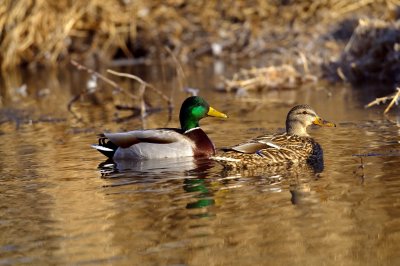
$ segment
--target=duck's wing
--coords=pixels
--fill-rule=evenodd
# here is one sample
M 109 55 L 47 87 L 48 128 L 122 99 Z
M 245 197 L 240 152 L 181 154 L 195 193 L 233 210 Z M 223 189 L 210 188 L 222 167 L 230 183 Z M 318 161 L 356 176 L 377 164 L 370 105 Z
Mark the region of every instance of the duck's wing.
M 301 138 L 293 138 L 283 145 L 282 145 L 280 149 L 272 149 L 268 148 L 266 149 L 262 149 L 256 152 L 257 155 L 266 159 L 271 162 L 275 163 L 279 163 L 287 161 L 293 162 L 306 160 L 316 153 L 318 153 L 314 156 L 321 156 L 319 150 L 315 150 L 317 145 L 312 139 L 307 139 L 301 140 Z
M 275 138 L 281 135 L 263 135 L 258 137 L 257 137 L 248 141 L 226 148 L 222 148 L 223 151 L 234 151 L 242 153 L 255 153 L 262 149 L 266 149 L 270 148 L 279 150 L 281 148 L 279 144 L 280 143 L 275 142 Z
M 254 153 L 262 149 L 267 149 L 265 148 L 271 147 L 275 149 L 279 148 L 279 147 L 271 143 L 251 142 L 246 142 L 230 147 L 222 148 L 223 151 L 234 151 L 242 153 L 246 153 L 251 154 L 249 153 Z
M 184 140 L 187 138 L 180 133 L 178 129 L 151 129 L 149 130 L 138 130 L 119 133 L 104 133 L 103 135 L 108 139 L 114 144 L 119 147 L 123 148 L 127 148 L 135 144 L 140 143 L 168 144 Z

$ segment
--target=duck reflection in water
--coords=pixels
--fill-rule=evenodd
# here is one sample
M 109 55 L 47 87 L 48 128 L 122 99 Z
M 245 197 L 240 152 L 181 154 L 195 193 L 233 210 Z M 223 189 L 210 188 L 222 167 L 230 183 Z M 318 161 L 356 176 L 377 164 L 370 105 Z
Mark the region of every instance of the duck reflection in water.
M 213 198 L 213 191 L 209 188 L 211 180 L 207 179 L 210 175 L 210 169 L 214 169 L 215 162 L 206 158 L 198 159 L 191 157 L 184 157 L 180 158 L 157 159 L 149 160 L 108 160 L 98 165 L 103 178 L 111 179 L 118 182 L 109 186 L 117 186 L 128 185 L 140 183 L 159 182 L 160 178 L 166 182 L 183 179 L 183 189 L 186 193 L 190 193 L 194 195 L 192 199 L 186 205 L 187 209 L 203 208 L 213 205 L 215 202 Z M 212 214 L 207 213 L 200 213 L 199 217 L 207 217 Z
M 218 166 L 213 160 L 205 159 L 198 159 L 190 158 L 180 158 L 157 160 L 144 160 L 140 161 L 124 160 L 115 162 L 111 160 L 106 161 L 98 166 L 103 178 L 110 179 L 110 187 L 149 184 L 155 189 L 159 189 L 159 184 L 168 184 L 161 189 L 168 187 L 176 187 L 178 181 L 184 192 L 193 196 L 186 198 L 185 208 L 190 209 L 204 209 L 216 204 L 224 204 L 223 195 L 244 186 L 257 184 L 256 189 L 268 193 L 285 192 L 290 192 L 291 197 L 290 200 L 292 204 L 298 204 L 310 202 L 314 195 L 311 188 L 314 181 L 318 179 L 323 169 L 323 162 L 311 166 L 307 164 L 302 165 L 282 166 L 265 169 L 243 169 L 235 171 L 223 169 L 221 171 Z M 191 213 L 190 215 L 199 218 L 213 216 L 212 209 L 208 209 L 199 213 Z
M 263 185 L 261 188 L 263 192 L 268 191 L 272 193 L 290 191 L 290 202 L 295 205 L 310 202 L 311 198 L 309 197 L 313 195 L 312 184 L 316 181 L 322 178 L 322 173 L 324 169 L 323 157 L 311 164 L 304 163 L 302 164 L 287 164 L 274 166 L 244 169 L 242 168 L 229 169 L 225 168 L 221 171 L 221 175 L 227 182 L 241 178 L 254 179 Z

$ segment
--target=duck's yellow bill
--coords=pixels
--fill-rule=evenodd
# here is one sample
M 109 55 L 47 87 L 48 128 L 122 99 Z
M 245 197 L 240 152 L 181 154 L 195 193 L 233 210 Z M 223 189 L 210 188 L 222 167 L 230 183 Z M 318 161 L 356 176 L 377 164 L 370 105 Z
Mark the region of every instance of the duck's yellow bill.
M 336 127 L 336 124 L 332 123 L 321 118 L 317 116 L 313 122 L 313 124 L 326 127 Z
M 223 118 L 227 118 L 229 117 L 225 114 L 218 111 L 211 107 L 209 107 L 209 110 L 207 114 L 209 116 Z

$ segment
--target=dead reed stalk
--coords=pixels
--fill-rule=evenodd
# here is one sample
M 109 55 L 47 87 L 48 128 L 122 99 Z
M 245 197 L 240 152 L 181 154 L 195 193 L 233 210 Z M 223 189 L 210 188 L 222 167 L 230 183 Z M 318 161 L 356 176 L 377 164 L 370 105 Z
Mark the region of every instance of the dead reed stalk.
M 377 98 L 365 106 L 367 108 L 377 105 L 384 104 L 389 100 L 391 100 L 390 101 L 389 105 L 385 108 L 384 113 L 385 114 L 387 114 L 393 106 L 394 104 L 399 105 L 400 93 L 400 89 L 399 87 L 395 89 L 398 91 L 393 94 L 388 96 Z
M 169 111 L 172 109 L 172 100 L 163 93 L 152 85 L 146 82 L 140 78 L 132 74 L 117 72 L 112 70 L 108 70 L 107 72 L 114 75 L 122 77 L 126 77 L 134 80 L 139 83 L 139 92 L 136 96 L 126 89 L 122 87 L 116 82 L 93 70 L 71 59 L 72 66 L 73 65 L 79 70 L 85 71 L 95 78 L 95 80 L 99 79 L 114 88 L 114 93 L 122 94 L 130 99 L 132 103 L 139 101 L 139 107 L 135 106 L 128 107 L 124 107 L 116 106 L 117 109 L 131 110 L 135 112 L 139 111 L 140 116 L 143 120 L 149 112 L 152 112 L 152 110 L 149 111 L 147 107 L 149 105 L 146 101 L 145 95 L 146 91 L 146 88 L 148 88 L 155 92 L 163 100 L 167 103 Z M 83 96 L 97 92 L 97 83 L 92 87 L 87 87 L 78 94 L 73 97 L 68 104 L 68 111 L 72 113 L 75 118 L 79 118 L 76 114 L 72 109 L 73 104 L 82 98 Z

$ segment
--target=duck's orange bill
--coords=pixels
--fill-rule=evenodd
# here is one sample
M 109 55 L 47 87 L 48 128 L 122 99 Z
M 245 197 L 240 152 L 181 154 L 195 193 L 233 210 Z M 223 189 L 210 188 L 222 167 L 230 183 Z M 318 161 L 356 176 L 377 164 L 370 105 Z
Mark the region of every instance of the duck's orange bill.
M 209 107 L 209 110 L 207 114 L 209 116 L 223 118 L 227 118 L 229 117 L 225 114 L 218 111 L 211 107 Z
M 326 127 L 336 127 L 336 124 L 332 123 L 321 118 L 317 116 L 313 122 L 313 124 Z

